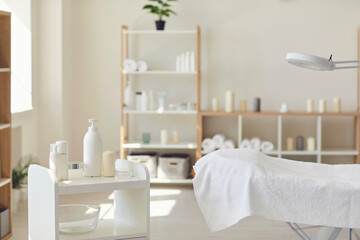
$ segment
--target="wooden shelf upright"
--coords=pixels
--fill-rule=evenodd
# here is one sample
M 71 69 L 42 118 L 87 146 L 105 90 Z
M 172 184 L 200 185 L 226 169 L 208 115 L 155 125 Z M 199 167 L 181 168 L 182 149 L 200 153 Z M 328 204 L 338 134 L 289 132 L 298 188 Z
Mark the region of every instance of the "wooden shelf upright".
M 12 188 L 11 173 L 11 114 L 10 101 L 11 73 L 10 69 L 11 65 L 11 13 L 3 11 L 0 11 L 0 208 L 10 208 L 10 233 L 0 239 L 2 240 L 9 239 L 12 235 L 12 219 L 11 192 Z

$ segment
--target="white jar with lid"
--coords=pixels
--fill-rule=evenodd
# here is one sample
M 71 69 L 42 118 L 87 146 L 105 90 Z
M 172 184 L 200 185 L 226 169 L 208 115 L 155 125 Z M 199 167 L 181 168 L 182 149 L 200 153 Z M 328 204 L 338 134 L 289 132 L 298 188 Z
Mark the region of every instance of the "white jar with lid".
M 83 176 L 83 166 L 84 166 L 83 162 L 69 162 L 68 167 L 68 172 L 69 180 L 78 179 L 82 178 Z

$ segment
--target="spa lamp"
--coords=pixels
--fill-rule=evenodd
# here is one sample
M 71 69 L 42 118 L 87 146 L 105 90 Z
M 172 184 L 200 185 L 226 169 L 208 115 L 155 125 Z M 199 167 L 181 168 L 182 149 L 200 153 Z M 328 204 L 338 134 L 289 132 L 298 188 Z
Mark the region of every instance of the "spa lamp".
M 333 61 L 332 58 L 332 54 L 329 59 L 311 55 L 298 53 L 287 53 L 286 58 L 287 62 L 291 64 L 300 67 L 321 71 L 332 71 L 338 69 L 343 69 L 360 68 L 360 65 L 357 64 L 360 63 L 360 60 L 344 61 Z M 353 65 L 344 66 L 340 64 L 351 64 Z

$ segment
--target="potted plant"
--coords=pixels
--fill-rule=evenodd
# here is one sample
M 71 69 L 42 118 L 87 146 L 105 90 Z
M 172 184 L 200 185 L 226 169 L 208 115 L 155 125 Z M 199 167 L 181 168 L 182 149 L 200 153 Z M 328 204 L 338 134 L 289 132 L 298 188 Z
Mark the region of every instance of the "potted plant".
M 148 0 L 151 2 L 155 2 L 158 4 L 147 4 L 142 8 L 150 11 L 150 13 L 158 15 L 159 18 L 156 22 L 155 20 L 157 30 L 164 30 L 165 24 L 165 20 L 164 22 L 163 17 L 169 17 L 171 13 L 172 14 L 176 15 L 176 13 L 172 10 L 170 9 L 171 5 L 170 6 L 169 2 L 174 2 L 178 0 Z
M 12 202 L 13 212 L 15 213 L 17 209 L 18 203 L 20 199 L 21 189 L 27 178 L 28 174 L 28 169 L 31 164 L 33 164 L 37 163 L 36 159 L 34 156 L 30 155 L 19 159 L 18 163 L 17 161 L 17 165 L 13 168 L 12 173 Z

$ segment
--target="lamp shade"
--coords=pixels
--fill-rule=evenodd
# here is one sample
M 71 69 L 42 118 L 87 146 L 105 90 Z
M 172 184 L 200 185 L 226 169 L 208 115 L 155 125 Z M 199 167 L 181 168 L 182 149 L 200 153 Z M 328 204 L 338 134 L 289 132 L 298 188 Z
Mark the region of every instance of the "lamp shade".
M 304 68 L 321 71 L 331 71 L 335 69 L 335 63 L 332 61 L 325 58 L 320 57 L 306 54 L 298 53 L 287 53 L 286 58 L 287 62 L 293 65 Z

